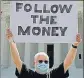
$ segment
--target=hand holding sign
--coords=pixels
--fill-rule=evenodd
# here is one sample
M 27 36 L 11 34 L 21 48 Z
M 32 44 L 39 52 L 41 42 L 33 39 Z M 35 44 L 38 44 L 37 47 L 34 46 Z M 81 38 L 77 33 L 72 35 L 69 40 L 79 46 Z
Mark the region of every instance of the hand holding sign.
M 78 33 L 76 36 L 76 42 L 73 44 L 76 46 L 78 46 L 82 40 L 81 37 L 82 36 Z
M 6 33 L 6 38 L 9 40 L 13 38 L 13 35 L 9 28 L 7 28 Z

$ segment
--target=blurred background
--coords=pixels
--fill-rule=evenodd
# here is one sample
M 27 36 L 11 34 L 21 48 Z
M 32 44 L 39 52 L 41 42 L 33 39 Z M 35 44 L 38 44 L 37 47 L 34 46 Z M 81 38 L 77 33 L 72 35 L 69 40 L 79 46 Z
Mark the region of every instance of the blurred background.
M 33 62 L 33 58 L 36 53 L 42 51 L 46 52 L 49 56 L 50 62 L 50 68 L 54 67 L 58 67 L 60 63 L 61 64 L 63 62 L 71 46 L 71 44 L 65 43 L 59 44 L 61 43 L 52 44 L 46 43 L 48 44 L 39 43 L 41 44 L 35 43 L 17 43 L 17 48 L 18 48 L 21 59 L 27 66 L 28 68 L 32 68 L 33 69 L 34 67 Z M 6 28 L 9 27 L 10 27 L 10 1 L 2 1 L 1 4 L 1 78 L 16 78 L 15 73 L 15 66 L 12 60 L 10 53 L 10 49 L 8 41 L 7 42 L 5 34 L 6 32 Z M 70 74 L 69 78 L 83 78 L 83 41 L 79 46 L 77 52 L 78 50 L 77 55 L 75 61 L 74 61 L 69 70 Z M 78 9 L 78 30 L 82 37 L 83 39 L 83 2 L 81 1 L 77 1 Z

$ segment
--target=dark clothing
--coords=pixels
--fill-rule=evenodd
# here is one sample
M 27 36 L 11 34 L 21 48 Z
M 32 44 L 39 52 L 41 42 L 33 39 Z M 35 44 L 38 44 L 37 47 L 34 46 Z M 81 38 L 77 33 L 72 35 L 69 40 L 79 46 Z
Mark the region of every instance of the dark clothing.
M 69 74 L 68 70 L 65 74 L 64 71 L 64 69 L 63 62 L 58 68 L 54 69 L 51 71 L 50 72 L 50 73 L 46 75 L 47 74 L 41 75 L 43 74 L 37 74 L 39 73 L 32 71 L 34 70 L 28 69 L 27 69 L 25 64 L 22 65 L 22 68 L 20 74 L 18 71 L 16 67 L 16 72 L 15 73 L 17 77 L 18 78 L 49 78 L 49 74 L 50 74 L 50 78 L 68 78 Z

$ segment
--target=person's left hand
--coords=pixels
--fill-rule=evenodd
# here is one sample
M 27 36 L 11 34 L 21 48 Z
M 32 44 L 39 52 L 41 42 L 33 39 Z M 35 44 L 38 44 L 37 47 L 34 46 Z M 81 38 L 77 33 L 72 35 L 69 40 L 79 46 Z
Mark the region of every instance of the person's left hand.
M 76 42 L 73 44 L 76 46 L 78 46 L 82 40 L 81 37 L 82 36 L 78 33 L 76 36 Z

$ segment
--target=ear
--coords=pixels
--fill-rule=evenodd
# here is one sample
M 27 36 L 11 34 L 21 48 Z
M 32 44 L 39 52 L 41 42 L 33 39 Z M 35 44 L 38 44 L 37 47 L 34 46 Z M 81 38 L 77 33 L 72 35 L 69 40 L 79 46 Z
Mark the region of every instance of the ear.
M 35 60 L 33 63 L 34 67 L 35 65 Z

